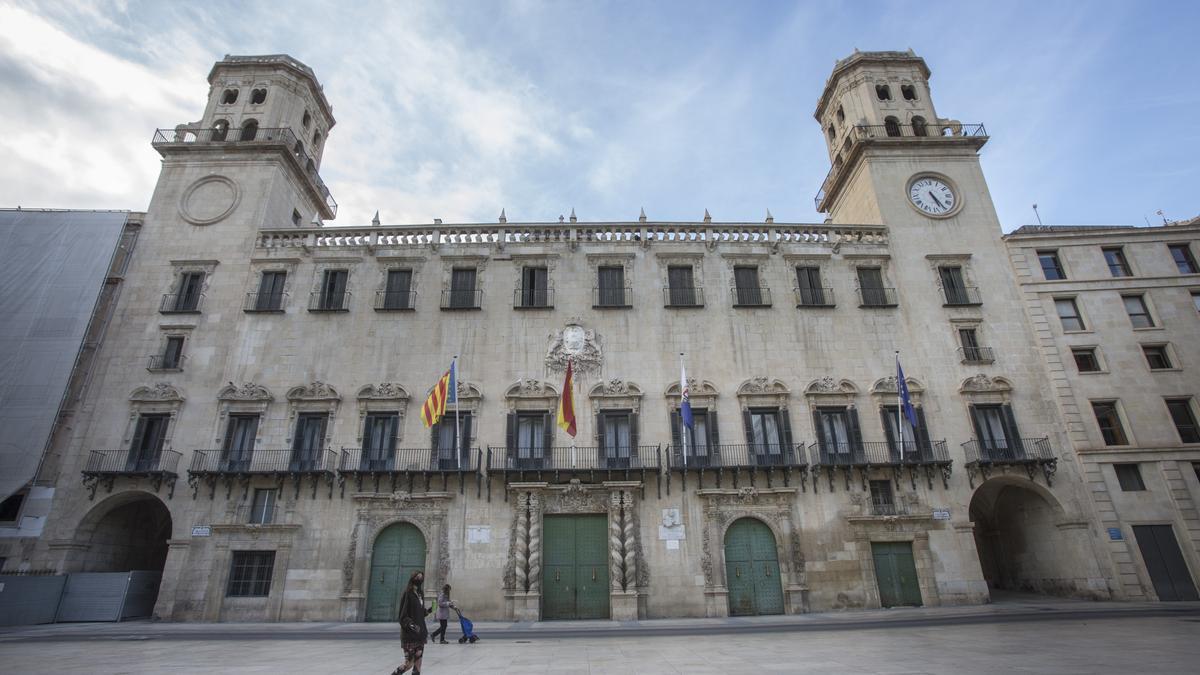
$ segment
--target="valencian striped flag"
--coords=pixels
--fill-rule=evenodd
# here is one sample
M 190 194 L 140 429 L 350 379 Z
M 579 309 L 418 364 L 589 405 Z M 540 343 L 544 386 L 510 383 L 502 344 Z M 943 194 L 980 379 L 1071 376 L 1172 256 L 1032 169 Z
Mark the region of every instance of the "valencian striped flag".
M 557 411 L 557 425 L 573 438 L 575 437 L 577 432 L 575 412 L 573 400 L 573 372 L 572 363 L 569 359 L 562 391 Z
M 456 379 L 455 364 L 453 360 L 450 369 L 446 371 L 433 388 L 423 406 L 421 412 L 421 419 L 427 428 L 431 427 L 438 422 L 445 413 L 448 403 L 456 403 Z

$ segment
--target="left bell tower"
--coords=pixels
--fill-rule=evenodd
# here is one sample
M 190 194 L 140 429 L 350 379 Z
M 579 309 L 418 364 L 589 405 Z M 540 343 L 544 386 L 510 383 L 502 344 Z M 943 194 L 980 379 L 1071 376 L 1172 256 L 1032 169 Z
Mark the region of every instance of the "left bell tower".
M 163 158 L 162 170 L 147 216 L 151 221 L 208 227 L 239 239 L 261 228 L 311 227 L 313 222 L 334 219 L 338 207 L 319 172 L 327 138 L 335 122 L 331 107 L 312 69 L 292 57 L 283 54 L 255 56 L 227 55 L 210 70 L 208 99 L 201 120 L 157 131 L 152 145 Z

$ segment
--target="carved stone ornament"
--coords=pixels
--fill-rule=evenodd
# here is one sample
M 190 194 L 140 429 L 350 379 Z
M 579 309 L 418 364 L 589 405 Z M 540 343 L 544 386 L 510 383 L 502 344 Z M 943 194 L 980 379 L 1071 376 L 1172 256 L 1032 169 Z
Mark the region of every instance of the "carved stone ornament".
M 833 392 L 837 389 L 836 384 L 833 378 L 827 376 L 817 381 L 811 389 L 815 391 L 829 392 Z
M 130 396 L 130 402 L 181 402 L 185 399 L 176 388 L 166 383 L 158 383 L 152 386 L 143 386 L 134 390 Z
M 895 375 L 877 380 L 872 387 L 871 392 L 877 394 L 895 394 L 897 390 L 896 385 L 897 379 Z M 917 394 L 924 391 L 923 386 L 916 380 L 910 377 L 905 377 L 910 394 Z
M 239 385 L 231 382 L 219 392 L 216 399 L 224 401 L 267 401 L 274 400 L 276 396 L 272 396 L 270 390 L 260 384 L 256 384 L 249 382 Z
M 1011 386 L 1009 382 L 1002 377 L 991 378 L 984 374 L 980 373 L 964 380 L 960 388 L 960 392 L 1002 392 L 1011 390 Z
M 558 392 L 553 386 L 541 381 L 533 379 L 523 379 L 508 388 L 505 393 L 506 398 L 558 398 Z
M 317 381 L 313 381 L 309 385 L 294 387 L 287 392 L 287 398 L 294 401 L 301 400 L 314 401 L 341 400 L 341 396 L 336 391 L 333 387 L 323 382 Z
M 361 400 L 406 400 L 410 398 L 408 393 L 400 384 L 384 382 L 377 385 L 367 385 L 363 387 L 358 391 L 357 398 Z
M 599 335 L 593 330 L 584 329 L 579 323 L 571 321 L 558 333 L 551 333 L 548 337 L 549 346 L 545 360 L 546 367 L 552 372 L 565 372 L 569 359 L 573 364 L 573 371 L 581 373 L 585 373 L 599 370 L 603 362 L 603 354 Z
M 546 504 L 547 511 L 553 513 L 601 513 L 608 510 L 608 493 L 601 489 L 591 489 L 585 486 L 577 479 L 572 479 L 563 489 L 553 490 Z
M 701 381 L 689 376 L 687 380 L 690 399 L 694 401 L 700 397 L 715 398 L 719 395 L 715 386 L 712 382 L 705 380 Z M 667 388 L 664 394 L 667 398 L 679 399 L 680 395 L 679 382 L 674 381 Z
M 857 395 L 858 389 L 854 383 L 846 379 L 838 380 L 827 376 L 811 382 L 805 389 L 805 395 L 812 395 L 825 396 L 832 395 Z
M 786 385 L 779 379 L 772 380 L 768 377 L 760 376 L 749 379 L 738 388 L 738 395 L 757 394 L 787 394 L 789 391 Z

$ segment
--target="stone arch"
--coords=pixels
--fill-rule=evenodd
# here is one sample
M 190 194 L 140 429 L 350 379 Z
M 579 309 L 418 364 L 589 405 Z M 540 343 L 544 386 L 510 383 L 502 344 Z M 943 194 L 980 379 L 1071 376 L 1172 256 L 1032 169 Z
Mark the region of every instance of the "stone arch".
M 131 490 L 112 495 L 102 500 L 86 512 L 75 528 L 72 538 L 73 547 L 64 565 L 64 572 L 116 572 L 136 570 L 162 571 L 166 562 L 169 540 L 173 537 L 174 520 L 167 505 L 155 494 L 139 490 Z
M 787 609 L 783 580 L 785 575 L 789 574 L 788 555 L 782 544 L 786 540 L 768 519 L 754 513 L 735 514 L 722 526 L 720 535 L 723 572 L 726 580 L 726 586 L 729 591 L 729 614 L 735 616 L 734 603 L 740 600 L 747 600 L 743 594 L 735 591 L 730 574 L 730 562 L 728 558 L 729 536 L 738 523 L 749 521 L 765 525 L 773 539 L 774 547 L 774 568 L 775 574 L 755 579 L 754 584 L 762 587 L 755 590 L 753 598 L 748 599 L 754 606 L 754 614 L 787 614 Z M 778 612 L 769 606 L 765 608 L 757 605 L 760 599 L 769 600 L 777 589 Z M 747 572 L 758 567 L 757 562 L 765 562 L 764 567 L 769 567 L 769 561 L 762 561 L 752 555 Z M 773 605 L 774 601 L 767 604 Z

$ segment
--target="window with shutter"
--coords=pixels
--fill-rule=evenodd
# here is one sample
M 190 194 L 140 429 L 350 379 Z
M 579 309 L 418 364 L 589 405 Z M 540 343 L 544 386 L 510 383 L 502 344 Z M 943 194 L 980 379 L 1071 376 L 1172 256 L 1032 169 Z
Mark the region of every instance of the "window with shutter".
M 383 309 L 394 310 L 410 309 L 412 305 L 411 293 L 412 271 L 406 269 L 402 270 L 388 270 L 383 300 L 381 304 Z
M 734 275 L 736 291 L 736 301 L 738 305 L 747 306 L 756 306 L 764 304 L 764 295 L 759 280 L 759 269 L 754 266 L 737 266 L 734 270 Z
M 603 266 L 598 268 L 598 290 L 597 305 L 605 307 L 620 307 L 626 305 L 624 277 L 624 268 L 620 266 Z
M 669 266 L 668 271 L 669 297 L 668 301 L 670 306 L 697 306 L 697 294 L 694 282 L 694 274 L 692 266 Z
M 477 306 L 476 299 L 476 268 L 454 268 L 451 275 L 450 308 L 473 308 Z

